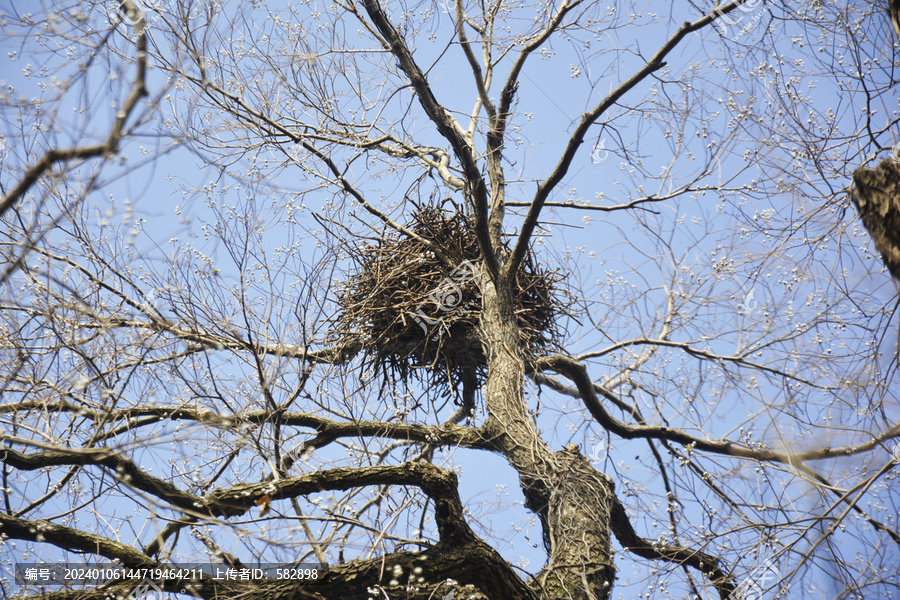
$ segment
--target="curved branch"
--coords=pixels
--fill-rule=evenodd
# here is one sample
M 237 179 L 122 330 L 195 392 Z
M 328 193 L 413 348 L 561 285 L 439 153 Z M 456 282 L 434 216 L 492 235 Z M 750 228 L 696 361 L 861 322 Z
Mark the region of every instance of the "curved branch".
M 30 188 L 48 171 L 57 163 L 78 159 L 85 159 L 116 154 L 124 134 L 123 130 L 126 122 L 140 99 L 147 94 L 146 84 L 147 56 L 147 37 L 145 31 L 145 20 L 141 18 L 134 23 L 137 51 L 136 60 L 137 70 L 132 89 L 119 112 L 106 141 L 102 144 L 64 149 L 51 149 L 36 163 L 29 168 L 22 179 L 0 202 L 0 217 L 28 192 Z M 132 0 L 123 0 L 122 7 L 133 14 L 141 14 Z
M 119 561 L 125 566 L 137 568 L 157 568 L 157 563 L 141 552 L 128 545 L 94 534 L 81 531 L 44 520 L 27 520 L 0 513 L 0 529 L 5 537 L 38 542 L 47 542 L 64 549 L 81 553 L 95 554 Z
M 719 558 L 701 551 L 689 549 L 679 546 L 650 542 L 640 537 L 634 529 L 620 500 L 614 496 L 611 512 L 611 526 L 614 534 L 624 549 L 644 558 L 655 560 L 661 560 L 680 565 L 686 565 L 704 573 L 718 590 L 722 600 L 726 599 L 734 591 L 735 587 L 730 577 L 725 574 L 719 566 Z
M 435 504 L 435 518 L 442 541 L 470 542 L 476 538 L 464 518 L 465 511 L 458 494 L 456 474 L 428 463 L 405 463 L 400 465 L 322 470 L 294 477 L 277 480 L 241 484 L 215 490 L 205 498 L 199 498 L 181 490 L 169 482 L 149 475 L 138 468 L 131 460 L 108 448 L 86 449 L 52 449 L 27 455 L 12 449 L 6 450 L 3 462 L 21 470 L 32 470 L 61 465 L 99 465 L 113 470 L 117 479 L 130 486 L 162 499 L 192 515 L 205 513 L 212 516 L 232 517 L 246 513 L 257 504 L 258 499 L 268 496 L 271 500 L 286 499 L 327 490 L 344 490 L 373 485 L 405 485 L 419 487 Z M 0 435 L 0 439 L 27 445 L 44 445 L 12 436 Z
M 876 439 L 868 443 L 853 447 L 846 447 L 834 449 L 826 449 L 836 456 L 845 456 L 872 450 L 876 445 L 880 444 L 893 437 L 900 437 L 900 424 Z M 795 454 L 793 463 L 789 460 L 780 462 L 788 462 L 802 474 L 840 498 L 845 492 L 831 484 L 825 477 L 803 464 L 801 460 Z M 535 382 L 549 387 L 560 393 L 576 398 L 582 398 L 578 389 L 566 386 L 557 380 L 539 373 L 535 373 L 530 375 Z M 900 534 L 881 522 L 874 518 L 857 505 L 853 505 L 853 510 L 859 514 L 877 530 L 889 536 L 896 544 L 900 545 Z M 606 397 L 625 412 L 636 417 L 643 427 L 644 420 L 635 407 L 626 403 L 617 396 L 610 394 Z M 710 479 L 704 477 L 699 469 L 685 456 L 678 453 L 676 449 L 669 445 L 667 439 L 661 439 L 669 451 L 686 461 L 701 477 L 706 485 L 711 485 Z M 728 496 L 716 487 L 712 486 L 713 491 L 724 500 L 729 501 Z M 601 386 L 593 383 L 595 390 L 602 390 Z M 649 440 L 656 436 L 647 436 Z M 814 451 L 820 453 L 826 450 Z M 656 450 L 651 447 L 656 455 Z
M 406 463 L 394 466 L 352 467 L 323 470 L 294 477 L 264 482 L 238 485 L 213 491 L 206 499 L 211 514 L 228 518 L 243 514 L 255 506 L 257 499 L 268 496 L 272 501 L 321 492 L 325 490 L 344 490 L 373 485 L 402 485 L 418 487 L 435 503 L 435 521 L 442 541 L 469 542 L 476 538 L 463 517 L 465 512 L 457 490 L 457 478 L 454 472 L 423 462 L 419 463 Z
M 776 462 L 790 465 L 797 468 L 804 468 L 800 463 L 834 457 L 844 457 L 871 450 L 888 439 L 900 436 L 900 424 L 870 441 L 858 445 L 819 449 L 791 454 L 750 448 L 727 440 L 715 440 L 697 437 L 679 429 L 662 426 L 631 426 L 613 417 L 600 402 L 598 393 L 620 406 L 627 405 L 612 392 L 592 382 L 587 373 L 586 367 L 575 359 L 564 355 L 553 355 L 538 359 L 535 366 L 538 371 L 548 369 L 567 377 L 575 383 L 579 396 L 595 420 L 606 429 L 625 439 L 641 438 L 667 440 L 697 449 L 723 455 L 766 462 Z
M 709 191 L 738 193 L 746 191 L 746 186 L 733 187 L 707 186 L 690 187 L 686 186 L 667 194 L 661 195 L 653 194 L 641 198 L 633 199 L 621 204 L 609 205 L 580 204 L 573 201 L 548 201 L 544 203 L 544 207 L 568 208 L 606 212 L 610 212 L 640 207 L 647 203 L 659 203 L 676 198 L 684 194 Z M 510 201 L 505 204 L 511 207 L 530 207 L 533 202 L 520 201 Z M 648 208 L 643 208 L 649 212 L 655 212 Z
M 696 348 L 687 343 L 657 338 L 639 338 L 613 344 L 604 349 L 579 355 L 576 359 L 581 360 L 603 356 L 614 351 L 632 346 L 647 345 L 654 347 L 664 347 L 677 348 L 694 357 L 718 361 L 731 362 L 743 366 L 797 381 L 814 388 L 829 389 L 825 386 L 822 386 L 793 374 L 761 364 L 748 361 L 742 355 L 724 355 Z M 754 348 L 755 352 L 759 348 Z

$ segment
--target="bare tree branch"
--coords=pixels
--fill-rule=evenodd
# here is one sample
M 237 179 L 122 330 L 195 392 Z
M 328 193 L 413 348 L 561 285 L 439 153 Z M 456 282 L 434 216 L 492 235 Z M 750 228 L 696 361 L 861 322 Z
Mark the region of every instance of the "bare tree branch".
M 133 86 L 129 95 L 118 112 L 106 142 L 102 144 L 64 149 L 49 149 L 40 160 L 29 168 L 17 185 L 0 200 L 0 217 L 25 195 L 30 188 L 49 170 L 58 162 L 66 163 L 73 160 L 115 155 L 119 150 L 119 145 L 125 135 L 125 124 L 139 102 L 147 93 L 146 82 L 147 60 L 147 41 L 144 21 L 139 18 L 135 24 L 136 52 L 135 60 L 136 72 Z M 132 0 L 122 0 L 123 9 L 139 15 L 140 11 Z

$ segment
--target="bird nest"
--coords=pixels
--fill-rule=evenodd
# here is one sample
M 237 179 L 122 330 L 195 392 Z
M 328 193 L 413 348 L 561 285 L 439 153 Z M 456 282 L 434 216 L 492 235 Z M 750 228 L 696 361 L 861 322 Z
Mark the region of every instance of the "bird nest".
M 338 295 L 339 311 L 334 332 L 340 341 L 363 338 L 366 359 L 374 369 L 374 373 L 407 383 L 411 377 L 453 394 L 462 380 L 479 386 L 486 372 L 486 362 L 479 332 L 479 324 L 482 307 L 481 292 L 480 252 L 473 226 L 462 213 L 447 213 L 433 206 L 417 210 L 407 228 L 419 238 L 391 232 L 386 234 L 376 243 L 356 248 L 351 255 L 355 268 L 349 279 L 340 286 Z M 519 270 L 514 297 L 522 347 L 533 356 L 558 347 L 557 317 L 563 308 L 555 301 L 554 288 L 560 279 L 556 272 L 539 269 L 529 251 Z M 443 259 L 431 249 L 438 248 Z

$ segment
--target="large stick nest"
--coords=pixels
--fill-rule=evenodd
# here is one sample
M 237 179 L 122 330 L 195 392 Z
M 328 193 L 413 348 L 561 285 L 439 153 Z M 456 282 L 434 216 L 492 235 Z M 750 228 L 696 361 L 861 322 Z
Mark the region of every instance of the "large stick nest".
M 339 287 L 339 314 L 334 332 L 340 340 L 363 337 L 367 359 L 376 373 L 407 384 L 410 377 L 453 393 L 461 380 L 481 385 L 486 371 L 486 362 L 479 334 L 479 324 L 482 307 L 481 292 L 480 253 L 474 229 L 462 213 L 448 213 L 432 206 L 417 210 L 407 228 L 439 249 L 450 264 L 438 257 L 429 246 L 412 237 L 391 232 L 384 235 L 378 243 L 356 248 L 351 258 L 356 268 L 348 280 Z M 554 287 L 560 280 L 556 272 L 539 269 L 529 251 L 518 273 L 515 301 L 522 348 L 534 356 L 557 348 L 560 335 L 556 317 L 565 309 L 555 300 Z

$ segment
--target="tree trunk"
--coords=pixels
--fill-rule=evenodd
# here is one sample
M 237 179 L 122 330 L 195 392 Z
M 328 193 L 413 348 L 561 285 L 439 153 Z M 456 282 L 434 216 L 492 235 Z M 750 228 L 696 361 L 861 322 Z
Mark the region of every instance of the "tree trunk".
M 615 569 L 610 542 L 610 514 L 613 496 L 613 484 L 609 478 L 592 467 L 587 459 L 576 450 L 552 451 L 541 438 L 534 422 L 528 414 L 523 396 L 525 361 L 521 350 L 511 297 L 507 289 L 498 291 L 493 282 L 484 283 L 483 340 L 488 367 L 485 401 L 489 416 L 484 429 L 519 475 L 527 507 L 539 515 L 549 556 L 547 564 L 535 583 L 542 588 L 541 598 L 551 599 L 602 600 L 609 598 L 615 576 Z
M 856 206 L 861 218 L 877 249 L 881 254 L 885 265 L 896 280 L 900 282 L 900 151 L 896 155 L 884 160 L 874 169 L 860 167 L 853 174 L 853 187 L 851 191 L 851 198 Z

